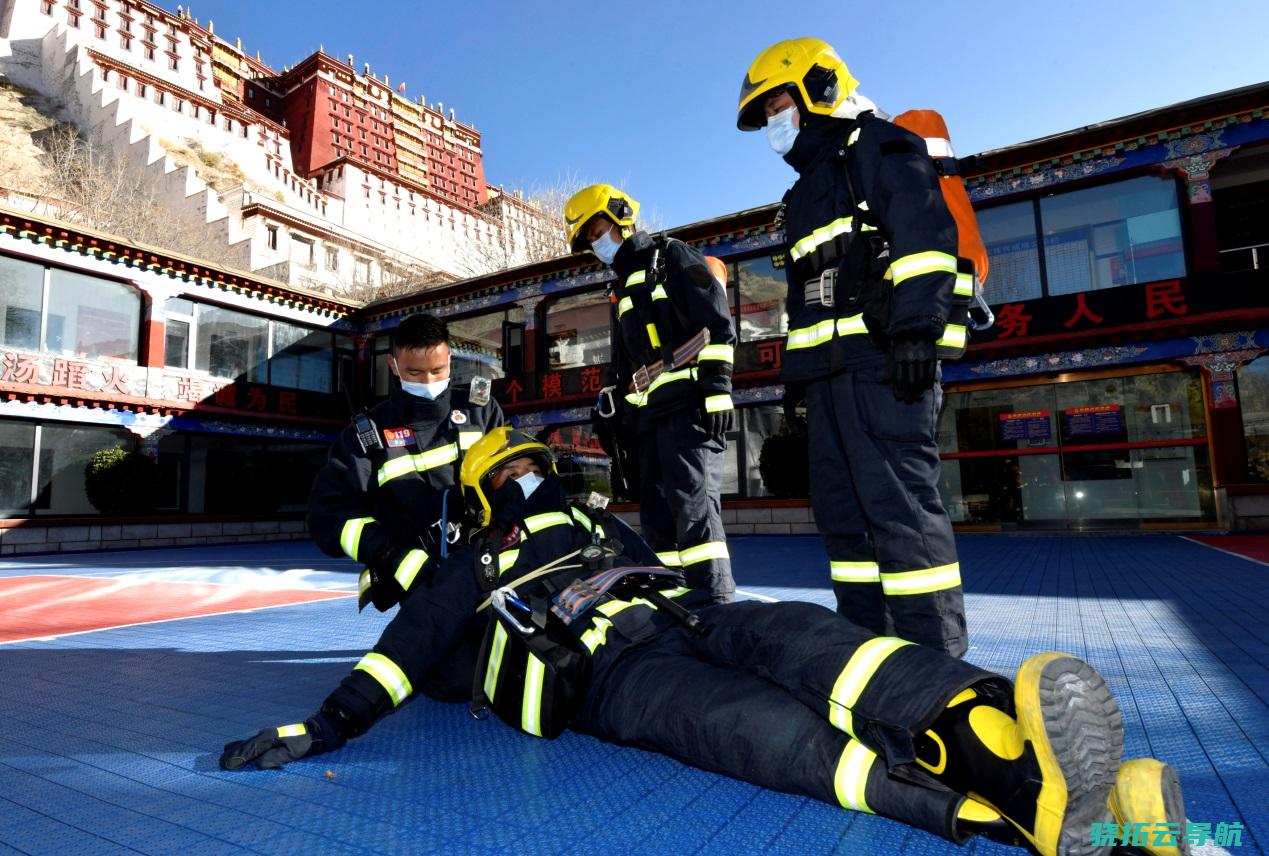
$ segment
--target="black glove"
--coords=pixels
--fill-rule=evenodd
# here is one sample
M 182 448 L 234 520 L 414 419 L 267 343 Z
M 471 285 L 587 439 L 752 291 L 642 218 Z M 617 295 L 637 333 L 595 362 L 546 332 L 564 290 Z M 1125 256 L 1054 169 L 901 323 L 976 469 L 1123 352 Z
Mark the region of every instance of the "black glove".
M 724 442 L 728 433 L 733 429 L 735 422 L 733 409 L 712 412 L 708 412 L 702 404 L 702 425 L 710 436 Z
M 787 424 L 792 425 L 797 419 L 797 408 L 806 402 L 806 384 L 798 382 L 789 382 L 784 384 L 784 392 L 782 400 L 783 414 Z
M 323 713 L 319 712 L 307 719 L 303 724 L 263 729 L 251 738 L 226 744 L 219 760 L 220 768 L 230 771 L 238 770 L 253 762 L 260 769 L 277 769 L 292 761 L 337 749 L 346 741 L 337 734 L 335 727 Z M 279 730 L 286 732 L 288 736 L 280 736 Z
M 910 338 L 894 338 L 889 350 L 884 379 L 892 384 L 895 396 L 898 400 L 909 403 L 919 401 L 925 392 L 933 388 L 936 380 L 938 363 L 936 344 L 932 339 Z

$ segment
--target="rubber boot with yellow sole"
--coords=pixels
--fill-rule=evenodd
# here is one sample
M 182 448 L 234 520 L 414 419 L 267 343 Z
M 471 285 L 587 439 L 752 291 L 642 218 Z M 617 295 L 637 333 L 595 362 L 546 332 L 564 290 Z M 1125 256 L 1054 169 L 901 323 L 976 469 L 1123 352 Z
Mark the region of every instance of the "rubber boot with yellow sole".
M 1032 656 L 1021 667 L 1015 680 L 1013 715 L 970 688 L 954 698 L 926 732 L 917 739 L 917 763 L 942 783 L 999 813 L 1008 825 L 1007 830 L 967 818 L 962 831 L 984 834 L 996 840 L 1013 840 L 1040 856 L 1089 856 L 1110 853 L 1110 846 L 1093 844 L 1093 823 L 1112 823 L 1108 800 L 1123 748 L 1122 722 L 1116 702 L 1101 676 L 1088 664 L 1068 654 L 1049 653 Z
M 1109 805 L 1116 823 L 1122 828 L 1135 826 L 1141 836 L 1139 844 L 1126 843 L 1115 848 L 1113 852 L 1125 856 L 1189 856 L 1191 849 L 1185 838 L 1185 807 L 1178 776 L 1173 766 L 1152 758 L 1126 760 L 1121 766 L 1110 795 Z M 1167 845 L 1163 831 L 1176 833 L 1173 843 Z

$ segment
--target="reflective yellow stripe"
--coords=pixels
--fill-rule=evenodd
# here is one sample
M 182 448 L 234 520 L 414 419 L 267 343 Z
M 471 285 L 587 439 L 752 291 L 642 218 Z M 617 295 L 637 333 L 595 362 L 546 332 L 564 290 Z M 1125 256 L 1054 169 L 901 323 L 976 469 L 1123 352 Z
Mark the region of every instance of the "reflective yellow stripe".
M 795 261 L 808 254 L 820 245 L 827 242 L 840 235 L 850 232 L 852 227 L 853 216 L 847 216 L 833 221 L 816 229 L 793 244 L 789 251 L 791 258 Z
M 704 401 L 706 412 L 710 413 L 727 411 L 735 408 L 730 394 L 718 394 L 720 395 L 707 396 Z
M 896 287 L 906 280 L 922 275 L 936 272 L 957 273 L 957 265 L 955 257 L 946 253 L 935 251 L 930 251 L 907 255 L 895 260 L 888 269 Z
M 927 569 L 903 572 L 883 572 L 880 576 L 885 595 L 907 595 L 920 594 L 957 587 L 961 585 L 958 562 Z
M 691 589 L 684 587 L 677 587 L 673 588 L 661 590 L 661 594 L 668 598 L 676 598 L 689 593 Z
M 419 571 L 429 558 L 427 553 L 421 549 L 411 549 L 401 561 L 394 574 L 396 580 L 403 590 L 409 590 Z
M 656 553 L 659 562 L 666 567 L 678 567 L 682 564 L 678 551 L 666 551 Z
M 588 532 L 592 531 L 592 524 L 589 518 L 580 509 L 573 507 L 570 511 L 574 520 Z
M 669 383 L 687 379 L 695 380 L 697 371 L 692 367 L 679 370 L 661 373 L 643 393 L 629 393 L 624 397 L 632 406 L 641 407 L 646 405 L 648 397 L 657 389 Z
M 965 325 L 949 324 L 945 327 L 943 335 L 936 341 L 936 345 L 951 348 L 962 348 L 966 346 L 967 342 L 967 329 Z
M 345 554 L 355 561 L 358 557 L 361 536 L 366 525 L 377 521 L 372 517 L 364 517 L 347 520 L 341 529 L 340 542 L 341 548 Z
M 422 472 L 457 461 L 459 454 L 458 444 L 450 443 L 415 455 L 409 455 L 387 461 L 378 473 L 378 482 L 381 486 L 393 479 L 416 472 Z
M 291 737 L 304 735 L 307 730 L 305 724 L 300 723 L 282 726 L 277 728 L 278 736 L 281 738 Z
M 651 293 L 651 297 L 653 301 L 669 298 L 662 284 L 657 284 Z
M 459 447 L 461 451 L 465 451 L 471 447 L 482 435 L 480 431 L 459 431 Z
M 635 598 L 629 601 L 617 600 L 608 601 L 600 605 L 596 610 L 606 616 L 611 617 L 629 608 L 636 606 L 646 606 L 655 610 L 655 607 L 648 601 L 642 598 Z
M 867 804 L 865 797 L 867 781 L 871 768 L 877 757 L 875 753 L 858 741 L 853 739 L 848 741 L 837 765 L 834 777 L 834 785 L 837 798 L 841 807 L 869 813 L 875 813 Z
M 412 694 L 412 685 L 402 670 L 390 659 L 380 654 L 371 652 L 365 655 L 353 670 L 364 670 L 379 683 L 389 695 L 395 708 Z
M 501 623 L 496 623 L 494 630 L 494 634 L 491 646 L 491 651 L 483 687 L 486 697 L 492 702 L 495 697 L 497 682 L 508 637 L 506 632 Z
M 714 361 L 733 362 L 734 358 L 734 346 L 725 344 L 712 344 L 704 347 L 698 355 L 698 360 L 702 362 L 707 361 Z
M 646 280 L 646 271 L 636 271 L 629 276 L 626 281 L 626 286 L 638 285 L 644 283 Z
M 571 521 L 568 515 L 561 512 L 548 512 L 529 517 L 524 520 L 525 527 L 532 533 L 536 533 L 545 529 L 560 525 L 571 525 Z
M 629 297 L 622 297 L 618 304 L 618 319 L 633 308 L 633 300 Z
M 954 294 L 963 297 L 972 298 L 974 291 L 974 276 L 969 273 L 964 273 L 958 272 L 956 278 L 954 289 Z
M 831 340 L 833 336 L 835 321 L 831 319 L 825 319 L 810 327 L 789 330 L 786 350 L 794 350 L 815 347 Z
M 501 575 L 507 572 L 510 568 L 514 566 L 519 557 L 520 550 L 510 550 L 500 553 L 498 557 L 499 573 Z
M 359 582 L 359 595 L 364 595 L 366 591 L 368 591 L 371 585 L 371 576 L 368 569 L 363 569 L 360 575 Z
M 878 562 L 862 562 L 830 561 L 831 577 L 834 582 L 873 583 L 880 582 L 880 574 Z
M 679 557 L 683 567 L 702 561 L 721 559 L 730 559 L 726 541 L 714 541 L 679 550 Z
M 536 736 L 542 736 L 540 724 L 543 684 L 545 665 L 536 655 L 529 653 L 526 671 L 524 691 L 522 697 L 522 726 L 523 730 Z
M 592 655 L 598 647 L 606 642 L 606 635 L 609 628 L 613 626 L 613 622 L 601 616 L 594 616 L 592 620 L 592 627 L 582 633 L 580 640 Z
M 853 145 L 858 139 L 860 135 L 862 128 L 857 128 L 848 136 L 847 145 Z
M 652 323 L 645 324 L 651 346 L 655 349 L 659 349 L 661 345 L 656 326 Z
M 863 643 L 858 647 L 836 680 L 829 699 L 829 719 L 831 724 L 854 737 L 851 708 L 855 705 L 866 686 L 886 658 L 901 648 L 915 643 L 894 637 L 875 637 Z
M 839 336 L 866 334 L 868 331 L 862 314 L 858 315 L 841 318 L 836 321 L 836 331 Z

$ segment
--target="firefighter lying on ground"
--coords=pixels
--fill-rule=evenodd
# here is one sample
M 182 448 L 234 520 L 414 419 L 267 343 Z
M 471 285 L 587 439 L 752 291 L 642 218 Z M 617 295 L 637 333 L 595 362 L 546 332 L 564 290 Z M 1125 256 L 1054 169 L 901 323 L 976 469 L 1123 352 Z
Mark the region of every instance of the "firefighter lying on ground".
M 340 747 L 408 700 L 418 682 L 461 645 L 473 620 L 487 625 L 474 681 L 473 713 L 489 710 L 527 733 L 553 738 L 565 728 L 668 755 L 696 767 L 860 811 L 881 814 L 960 843 L 974 833 L 1016 843 L 1042 854 L 1109 852 L 1088 842 L 1094 822 L 1180 822 L 1183 803 L 1173 768 L 1149 758 L 1120 764 L 1123 736 L 1120 714 L 1108 687 L 1092 667 L 1070 655 L 1049 652 L 1026 659 L 1013 682 L 928 647 L 877 635 L 816 604 L 743 602 L 692 607 L 709 599 L 679 586 L 679 572 L 656 565 L 650 548 L 610 514 L 566 501 L 549 448 L 525 434 L 503 426 L 476 441 L 464 460 L 461 479 L 469 515 L 480 528 L 469 550 L 453 553 L 401 607 L 376 644 L 309 719 L 227 744 L 219 762 L 224 769 L 270 768 Z

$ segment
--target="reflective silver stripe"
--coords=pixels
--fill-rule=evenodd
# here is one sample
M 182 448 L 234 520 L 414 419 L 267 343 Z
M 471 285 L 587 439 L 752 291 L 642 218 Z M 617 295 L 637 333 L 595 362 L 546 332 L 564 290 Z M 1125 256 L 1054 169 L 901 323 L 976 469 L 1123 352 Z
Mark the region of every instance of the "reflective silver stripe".
M 405 456 L 387 461 L 378 473 L 378 482 L 380 486 L 393 479 L 416 472 L 422 472 L 457 461 L 459 456 L 458 444 L 450 443 L 418 454 Z
M 855 736 L 851 709 L 856 703 L 865 688 L 885 659 L 901 648 L 914 643 L 895 637 L 874 637 L 861 644 L 855 651 L 836 680 L 828 701 L 830 723 L 851 736 Z
M 489 661 L 487 667 L 483 690 L 486 696 L 490 701 L 494 701 L 498 678 L 508 637 L 501 623 L 495 625 Z
M 548 512 L 523 519 L 525 526 L 532 534 L 559 525 L 571 525 L 570 517 L 562 512 Z
M 957 271 L 957 263 L 955 257 L 946 253 L 935 251 L 928 251 L 908 255 L 895 260 L 889 267 L 888 272 L 891 276 L 896 287 L 906 280 L 929 273 L 944 272 L 955 275 Z
M 819 322 L 810 327 L 790 330 L 787 339 L 786 350 L 794 350 L 814 347 L 826 343 L 832 339 L 834 330 L 834 319 L 829 318 Z
M 862 314 L 838 319 L 836 323 L 836 331 L 839 336 L 866 334 L 868 331 Z
M 929 156 L 936 158 L 950 158 L 955 157 L 952 147 L 949 140 L 944 138 L 934 138 L 928 137 L 924 139 Z
M 363 569 L 359 578 L 359 595 L 363 595 L 371 586 L 372 581 L 370 573 L 368 569 Z
M 834 788 L 839 803 L 842 807 L 869 813 L 874 813 L 865 800 L 867 780 L 873 764 L 877 760 L 877 755 L 857 740 L 852 739 L 847 742 L 836 768 L 834 778 Z
M 510 568 L 514 566 L 519 557 L 520 550 L 509 550 L 501 552 L 498 557 L 499 571 L 500 575 L 506 573 Z
M 651 299 L 654 301 L 668 298 L 668 295 L 662 284 L 657 284 L 652 292 Z
M 642 392 L 629 393 L 624 397 L 632 406 L 639 407 L 645 406 L 649 395 L 658 388 L 672 382 L 687 379 L 695 379 L 696 371 L 693 367 L 659 374 L 647 389 Z
M 340 544 L 342 551 L 353 560 L 357 560 L 361 537 L 365 526 L 376 521 L 373 517 L 364 517 L 347 520 L 341 529 Z
M 958 272 L 956 278 L 954 289 L 954 294 L 958 296 L 967 297 L 972 297 L 974 293 L 974 279 L 973 274 Z
M 403 590 L 409 590 L 419 571 L 429 558 L 427 553 L 421 549 L 411 549 L 401 561 L 394 574 L 396 580 Z
M 729 559 L 729 552 L 725 541 L 713 541 L 703 543 L 692 547 L 680 549 L 679 557 L 683 567 L 698 562 L 712 560 Z
M 277 728 L 278 736 L 281 738 L 291 737 L 304 735 L 307 730 L 304 723 L 299 723 L 282 726 Z
M 704 401 L 706 412 L 710 413 L 727 411 L 735 408 L 730 394 L 720 394 L 706 397 Z
M 659 562 L 666 567 L 678 567 L 682 564 L 678 551 L 663 551 L 656 554 Z
M 479 431 L 459 431 L 459 446 L 461 451 L 465 451 L 471 447 L 483 434 Z
M 633 309 L 633 300 L 629 297 L 622 297 L 618 304 L 618 316 L 619 318 L 624 315 L 628 311 Z
M 910 595 L 927 593 L 961 586 L 961 581 L 958 562 L 942 566 L 914 571 L 881 573 L 881 580 L 884 592 L 888 595 Z
M 636 285 L 644 283 L 646 280 L 646 271 L 637 271 L 628 276 L 626 282 L 626 286 Z
M 734 362 L 734 346 L 725 344 L 712 344 L 704 347 L 698 355 L 698 360 L 702 362 L 712 360 L 717 361 Z
M 879 583 L 881 578 L 878 562 L 864 562 L 830 561 L 832 580 L 836 582 L 867 583 Z
M 371 652 L 365 655 L 353 670 L 365 671 L 378 682 L 389 695 L 392 700 L 394 707 L 399 705 L 412 694 L 412 685 L 402 670 L 390 659 L 380 654 Z
M 791 258 L 795 261 L 808 254 L 820 245 L 827 242 L 840 235 L 851 231 L 853 216 L 847 216 L 833 221 L 816 229 L 793 244 L 789 251 Z
M 543 684 L 545 665 L 536 655 L 529 653 L 526 671 L 524 691 L 522 697 L 522 718 L 521 723 L 523 730 L 536 736 L 541 736 L 541 711 Z
M 935 345 L 952 348 L 964 348 L 967 343 L 967 329 L 965 325 L 948 324 L 945 328 L 943 335 L 937 341 Z

